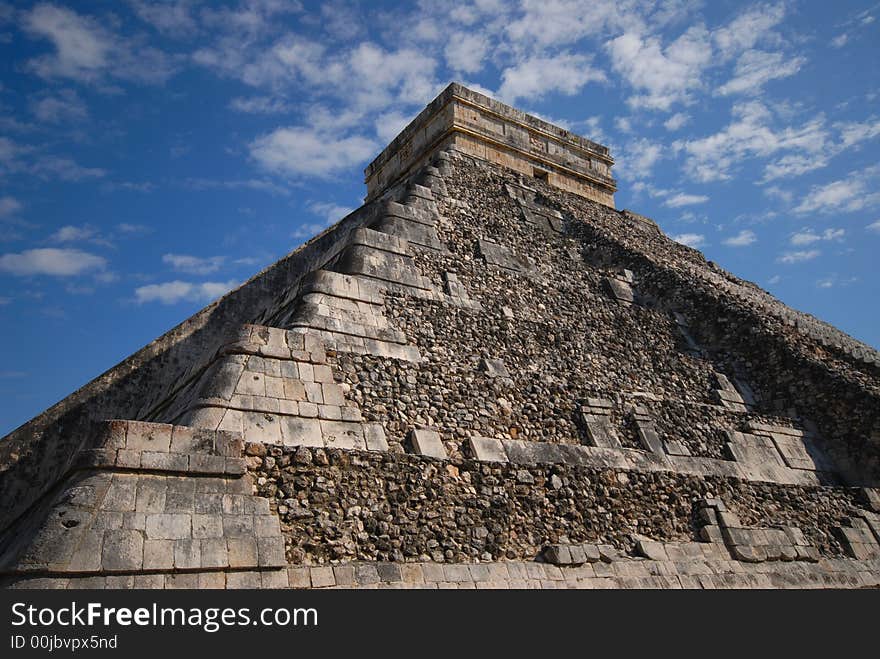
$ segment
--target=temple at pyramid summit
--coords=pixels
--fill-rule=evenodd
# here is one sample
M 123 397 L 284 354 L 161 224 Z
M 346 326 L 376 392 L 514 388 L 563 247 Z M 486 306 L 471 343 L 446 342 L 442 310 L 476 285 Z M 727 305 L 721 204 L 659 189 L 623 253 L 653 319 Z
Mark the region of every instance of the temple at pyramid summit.
M 615 207 L 610 149 L 453 83 L 422 111 L 367 168 L 364 206 L 0 440 L 0 580 L 5 588 L 744 588 L 880 587 L 880 353 L 708 262 L 699 252 L 670 240 L 650 218 Z

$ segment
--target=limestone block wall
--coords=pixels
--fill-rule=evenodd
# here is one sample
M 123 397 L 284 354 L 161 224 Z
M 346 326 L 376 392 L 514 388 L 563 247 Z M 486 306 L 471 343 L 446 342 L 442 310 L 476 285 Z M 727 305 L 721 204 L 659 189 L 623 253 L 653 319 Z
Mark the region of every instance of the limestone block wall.
M 345 218 L 331 230 L 326 231 L 154 341 L 136 353 L 5 437 L 0 442 L 0 499 L 7 504 L 0 513 L 0 529 L 4 529 L 70 468 L 73 455 L 96 437 L 98 425 L 110 418 L 144 419 L 158 416 L 171 399 L 201 377 L 222 344 L 229 342 L 242 324 L 248 322 L 260 323 L 276 315 L 298 297 L 302 278 L 337 257 L 355 230 L 376 221 L 380 208 L 376 204 L 363 207 Z
M 165 575 L 200 574 L 205 585 L 230 570 L 276 571 L 287 565 L 279 522 L 267 499 L 254 496 L 251 476 L 246 473 L 241 434 L 194 429 L 187 427 L 131 421 L 112 421 L 105 424 L 93 443 L 95 447 L 77 453 L 73 470 L 61 485 L 26 517 L 16 523 L 0 544 L 0 574 L 62 578 L 76 577 L 78 583 L 87 588 L 90 578 L 102 580 L 116 575 L 132 584 L 136 574 L 139 587 L 153 587 L 158 580 L 164 583 Z
M 530 176 L 540 176 L 553 186 L 613 207 L 616 186 L 610 172 L 613 161 L 607 148 L 461 86 L 453 82 L 365 169 L 365 180 L 368 189 L 367 200 L 374 199 L 399 180 L 422 168 L 431 157 L 440 150 L 453 149 Z

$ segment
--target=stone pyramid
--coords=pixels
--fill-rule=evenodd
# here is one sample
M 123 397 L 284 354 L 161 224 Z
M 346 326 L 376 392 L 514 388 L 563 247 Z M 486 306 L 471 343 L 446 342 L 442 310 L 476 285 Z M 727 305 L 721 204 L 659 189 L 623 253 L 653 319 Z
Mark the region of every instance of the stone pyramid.
M 608 149 L 453 83 L 421 113 L 366 170 L 368 197 L 361 208 L 0 441 L 0 577 L 6 587 L 66 588 L 351 587 L 877 587 L 880 581 L 880 354 L 706 261 L 699 252 L 669 240 L 649 218 L 615 207 Z

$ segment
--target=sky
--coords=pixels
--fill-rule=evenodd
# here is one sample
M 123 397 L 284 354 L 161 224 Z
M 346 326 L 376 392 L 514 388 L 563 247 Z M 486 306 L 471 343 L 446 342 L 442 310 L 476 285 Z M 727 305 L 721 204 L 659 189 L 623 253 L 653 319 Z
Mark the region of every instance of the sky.
M 654 218 L 669 236 L 703 251 L 708 259 L 766 289 L 794 308 L 813 314 L 880 349 L 880 300 L 876 262 L 880 239 L 880 3 L 866 0 L 749 2 L 664 0 L 480 0 L 473 2 L 355 2 L 141 0 L 11 3 L 0 0 L 0 385 L 0 436 L 5 434 L 100 374 L 363 203 L 363 169 L 427 102 L 453 79 L 612 148 L 617 205 Z

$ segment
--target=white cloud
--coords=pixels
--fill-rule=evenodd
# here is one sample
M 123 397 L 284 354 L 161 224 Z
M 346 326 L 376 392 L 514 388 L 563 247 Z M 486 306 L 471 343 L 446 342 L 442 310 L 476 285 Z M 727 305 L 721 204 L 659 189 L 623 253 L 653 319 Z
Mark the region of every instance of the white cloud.
M 509 102 L 514 102 L 519 98 L 536 99 L 549 92 L 558 92 L 568 95 L 576 94 L 589 82 L 600 82 L 606 79 L 604 73 L 592 67 L 590 57 L 577 54 L 563 53 L 551 56 L 534 56 L 502 71 L 502 81 L 497 96 Z
M 695 205 L 704 203 L 708 201 L 710 197 L 703 195 L 698 195 L 682 193 L 678 193 L 668 197 L 664 202 L 664 205 L 671 208 L 677 208 L 685 206 Z
M 58 156 L 45 156 L 38 159 L 30 168 L 31 172 L 43 178 L 57 178 L 64 181 L 76 182 L 88 179 L 103 178 L 107 174 L 106 170 L 99 168 L 93 168 L 81 166 L 70 158 Z
M 320 177 L 327 177 L 340 171 L 345 171 L 366 161 L 377 153 L 377 146 L 375 142 L 365 137 L 354 135 L 344 137 L 316 132 L 309 128 L 298 126 L 277 129 L 254 140 L 249 147 L 251 157 L 264 168 L 272 172 L 289 177 L 313 176 Z
M 757 94 L 761 92 L 763 85 L 772 80 L 791 76 L 797 73 L 806 61 L 804 57 L 794 57 L 787 59 L 782 53 L 751 50 L 741 54 L 734 71 L 734 77 L 717 90 L 722 95 L 727 95 L 743 93 Z
M 708 32 L 703 26 L 694 26 L 665 48 L 657 37 L 643 37 L 634 32 L 628 32 L 606 43 L 605 47 L 612 61 L 612 67 L 635 89 L 644 92 L 629 99 L 630 106 L 667 110 L 675 103 L 689 100 L 690 93 L 701 86 L 701 73 L 711 62 L 712 51 Z
M 680 129 L 690 121 L 690 116 L 684 113 L 679 112 L 672 115 L 663 124 L 666 129 L 670 131 L 675 131 Z
M 728 238 L 723 241 L 723 244 L 732 247 L 745 247 L 754 244 L 757 240 L 756 234 L 750 230 L 742 230 L 736 235 Z
M 672 235 L 672 240 L 695 249 L 705 245 L 705 236 L 701 234 L 691 233 L 685 233 L 673 236 Z
M 30 35 L 51 41 L 55 52 L 36 57 L 27 63 L 29 69 L 43 78 L 67 78 L 88 83 L 102 83 L 109 77 L 146 82 L 162 82 L 172 74 L 173 68 L 168 57 L 157 49 L 142 45 L 140 39 L 131 35 L 121 38 L 111 32 L 104 24 L 93 18 L 81 15 L 70 9 L 46 3 L 40 3 L 24 16 L 23 27 Z
M 719 132 L 703 138 L 675 141 L 673 148 L 686 154 L 685 170 L 699 182 L 730 179 L 733 167 L 746 159 L 757 157 L 767 157 L 783 151 L 788 151 L 821 159 L 828 140 L 823 117 L 816 118 L 798 127 L 788 127 L 777 129 L 771 127 L 773 115 L 769 108 L 759 101 L 750 101 L 733 106 L 733 120 Z M 772 176 L 780 170 L 769 170 L 764 177 Z
M 167 253 L 162 256 L 162 262 L 169 265 L 176 271 L 200 275 L 212 273 L 220 269 L 226 259 L 221 256 L 203 257 L 199 257 L 191 255 Z
M 750 7 L 726 26 L 714 31 L 712 36 L 721 57 L 729 59 L 739 53 L 752 48 L 762 40 L 776 40 L 776 36 L 772 30 L 783 21 L 786 11 L 784 3 L 779 3 L 774 5 L 760 4 Z
M 784 190 L 776 186 L 768 186 L 763 191 L 765 196 L 771 199 L 775 199 L 787 204 L 791 202 L 794 196 L 792 192 L 787 190 Z
M 308 239 L 316 235 L 328 227 L 337 222 L 355 210 L 354 208 L 337 204 L 332 202 L 313 202 L 308 205 L 308 210 L 312 213 L 323 218 L 321 222 L 311 222 L 301 223 L 290 236 L 298 240 Z
M 235 97 L 230 103 L 230 108 L 236 111 L 248 114 L 279 114 L 289 112 L 291 108 L 288 102 L 280 98 L 269 96 L 256 96 L 252 97 Z
M 111 37 L 97 21 L 81 16 L 69 9 L 49 4 L 39 4 L 27 15 L 24 25 L 25 29 L 32 34 L 46 38 L 53 42 L 56 50 L 55 55 L 46 55 L 31 61 L 32 68 L 40 75 L 47 77 L 66 77 L 82 80 L 88 80 L 97 77 L 107 68 L 113 46 Z
M 355 208 L 331 202 L 313 202 L 308 205 L 308 210 L 316 215 L 325 217 L 329 225 L 342 219 L 349 214 L 353 212 Z
M 836 229 L 833 228 L 824 230 L 821 234 L 810 230 L 803 230 L 792 235 L 790 239 L 791 244 L 797 246 L 803 246 L 812 244 L 821 241 L 837 241 L 842 240 L 846 233 L 844 229 Z
M 103 257 L 75 249 L 42 248 L 26 250 L 20 253 L 10 253 L 0 256 L 0 271 L 19 276 L 44 275 L 65 277 L 78 275 L 86 272 L 105 269 L 107 262 Z
M 842 33 L 831 40 L 830 45 L 834 48 L 838 49 L 843 47 L 849 40 L 849 35 L 846 33 Z
M 209 282 L 194 283 L 175 280 L 168 282 L 142 286 L 135 289 L 135 299 L 137 303 L 159 302 L 168 305 L 175 304 L 182 301 L 197 302 L 207 302 L 215 299 L 223 295 L 238 285 L 233 279 L 226 282 Z
M 850 178 L 838 180 L 822 185 L 813 186 L 810 191 L 794 209 L 795 213 L 804 213 L 853 212 L 877 205 L 880 201 L 880 193 L 868 190 L 866 180 L 853 174 Z
M 486 36 L 480 33 L 459 33 L 451 35 L 444 51 L 447 64 L 452 71 L 474 74 L 483 69 L 483 61 L 488 53 L 489 42 Z
M 765 166 L 762 182 L 766 182 L 786 178 L 796 177 L 808 172 L 817 170 L 826 167 L 829 161 L 825 154 L 819 154 L 813 153 L 809 155 L 793 154 L 784 156 L 773 162 L 769 163 Z
M 833 125 L 840 132 L 841 148 L 848 148 L 866 140 L 872 139 L 880 135 L 880 119 L 873 118 L 864 122 L 844 122 Z
M 200 191 L 207 190 L 221 189 L 228 190 L 253 190 L 275 194 L 284 196 L 289 195 L 289 190 L 282 186 L 267 180 L 255 179 L 227 180 L 216 180 L 200 178 L 191 178 L 183 180 L 182 185 L 187 188 Z
M 380 141 L 386 145 L 392 141 L 412 120 L 415 116 L 395 111 L 390 111 L 380 115 L 375 122 L 376 133 Z
M 616 161 L 615 170 L 619 177 L 631 180 L 639 180 L 649 176 L 655 164 L 664 157 L 666 149 L 662 144 L 653 142 L 646 138 L 640 138 L 627 144 L 615 154 Z
M 514 17 L 501 16 L 506 24 L 506 35 L 509 41 L 520 46 L 532 46 L 540 48 L 574 43 L 588 36 L 596 36 L 627 31 L 642 32 L 650 27 L 659 30 L 668 25 L 680 22 L 692 10 L 692 4 L 677 1 L 667 2 L 658 2 L 651 0 L 592 0 L 588 3 L 581 0 L 522 0 L 518 8 L 522 13 Z
M 41 121 L 49 123 L 70 122 L 76 122 L 85 119 L 88 115 L 88 111 L 84 102 L 74 90 L 62 90 L 56 95 L 43 96 L 31 101 L 31 109 L 34 115 Z
M 79 226 L 67 225 L 60 228 L 49 237 L 49 240 L 53 242 L 72 242 L 88 240 L 97 237 L 97 231 L 94 227 L 87 225 Z
M 845 287 L 858 282 L 859 278 L 855 276 L 847 277 L 843 277 L 836 273 L 825 278 L 821 279 L 816 282 L 817 287 L 824 289 L 829 289 L 837 287 Z
M 0 218 L 11 216 L 19 212 L 22 208 L 22 204 L 16 198 L 9 196 L 0 197 Z
M 818 250 L 805 250 L 801 251 L 787 252 L 781 255 L 778 259 L 779 262 L 785 264 L 793 264 L 808 261 L 816 258 L 822 253 Z
M 151 232 L 150 227 L 144 225 L 128 223 L 121 223 L 117 225 L 117 229 L 122 233 L 127 234 L 143 234 Z
M 880 233 L 880 220 L 878 220 L 868 225 L 867 225 L 866 229 L 873 232 Z
M 161 33 L 175 37 L 182 37 L 194 34 L 199 30 L 198 25 L 192 11 L 193 3 L 187 0 L 168 2 L 147 2 L 143 0 L 128 0 L 130 4 L 139 18 L 155 27 Z

